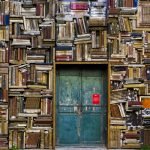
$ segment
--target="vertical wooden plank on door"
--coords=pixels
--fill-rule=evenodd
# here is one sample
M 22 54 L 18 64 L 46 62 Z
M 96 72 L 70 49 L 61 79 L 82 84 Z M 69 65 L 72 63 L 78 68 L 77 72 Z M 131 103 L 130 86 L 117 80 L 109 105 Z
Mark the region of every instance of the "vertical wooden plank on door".
M 99 144 L 103 144 L 106 142 L 106 138 L 104 135 L 105 133 L 104 132 L 106 124 L 106 108 L 107 103 L 106 94 L 107 96 L 106 90 L 103 89 L 104 87 L 103 83 L 107 85 L 107 83 L 105 79 L 106 74 L 106 70 L 105 69 L 103 70 L 99 68 L 95 68 L 91 69 L 85 68 L 85 71 L 83 68 L 82 75 L 82 83 L 81 87 L 82 91 L 81 96 L 82 94 L 82 109 L 81 128 L 81 135 L 82 135 L 81 139 L 81 143 L 88 144 L 93 144 L 91 145 Z M 95 104 L 92 103 L 92 95 L 95 94 L 100 94 L 100 104 L 95 105 Z M 104 79 L 105 81 L 105 83 L 103 81 Z
M 54 78 L 53 83 L 53 93 L 54 91 L 53 96 L 54 96 L 53 99 L 54 99 L 53 102 L 53 110 L 52 108 L 53 112 L 53 147 L 52 147 L 54 150 L 56 143 L 56 65 L 54 62 L 53 67 L 54 67 L 53 70 L 54 70 L 53 73 L 53 80 Z
M 103 84 L 102 91 L 102 96 L 103 100 L 101 106 L 103 110 L 103 114 L 102 116 L 103 120 L 102 121 L 104 126 L 103 127 L 102 133 L 103 137 L 102 139 L 104 144 L 106 145 L 107 144 L 107 140 L 108 124 L 108 119 L 107 121 L 108 117 L 108 81 L 109 83 L 108 78 L 108 65 L 105 69 L 105 66 L 103 69 L 105 70 L 102 70 L 102 86 Z
M 107 96 L 108 101 L 107 112 L 108 110 L 107 115 L 107 131 L 108 129 L 107 134 L 107 148 L 110 148 L 110 79 L 111 69 L 111 65 L 112 64 L 108 63 L 107 76 L 107 80 L 108 82 L 107 87 L 108 91 L 107 92 L 108 98 Z
M 69 70 L 65 69 L 63 71 L 63 69 L 58 72 L 57 73 L 57 144 L 62 145 L 71 145 L 78 144 L 79 142 L 79 132 L 80 134 L 79 127 L 79 120 L 77 112 L 78 105 L 80 104 L 80 92 L 79 90 L 81 86 L 80 84 L 81 84 L 79 75 L 79 71 L 75 69 L 74 70 L 70 69 Z

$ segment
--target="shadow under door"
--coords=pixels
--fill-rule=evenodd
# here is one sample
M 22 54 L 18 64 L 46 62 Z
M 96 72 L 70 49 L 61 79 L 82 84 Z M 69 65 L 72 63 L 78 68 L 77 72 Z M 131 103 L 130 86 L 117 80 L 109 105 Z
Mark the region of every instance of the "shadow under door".
M 105 145 L 107 136 L 107 87 L 108 89 L 107 82 L 107 66 L 93 65 L 86 65 L 76 66 L 63 65 L 56 67 L 56 145 Z

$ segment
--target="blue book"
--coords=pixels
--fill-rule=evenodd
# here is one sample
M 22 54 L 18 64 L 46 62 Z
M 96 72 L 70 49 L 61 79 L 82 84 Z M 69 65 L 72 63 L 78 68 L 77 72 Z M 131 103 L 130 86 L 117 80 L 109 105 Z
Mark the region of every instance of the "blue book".
M 138 5 L 138 0 L 133 0 L 133 7 L 137 7 Z
M 131 36 L 134 37 L 142 37 L 142 33 L 133 32 L 132 34 L 131 32 Z
M 9 25 L 9 15 L 5 15 L 4 18 L 4 25 Z
M 54 49 L 59 50 L 72 50 L 73 49 L 72 46 L 58 46 Z
M 3 92 L 1 87 L 0 89 L 0 101 L 1 101 L 3 97 Z

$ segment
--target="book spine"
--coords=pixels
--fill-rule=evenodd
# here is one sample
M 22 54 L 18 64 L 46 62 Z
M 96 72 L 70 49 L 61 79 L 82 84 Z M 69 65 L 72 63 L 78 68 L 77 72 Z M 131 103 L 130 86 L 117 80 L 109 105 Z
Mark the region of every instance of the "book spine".
M 138 5 L 138 1 L 140 0 L 133 0 L 133 7 L 137 7 Z
M 44 130 L 41 130 L 41 136 L 40 145 L 40 149 L 44 149 Z
M 9 26 L 9 15 L 5 15 L 4 18 L 4 25 Z
M 53 138 L 52 140 L 53 134 L 52 129 L 49 129 L 49 148 L 52 148 L 52 146 Z
M 88 3 L 84 2 L 83 3 L 81 2 L 75 2 L 70 4 L 70 9 L 73 10 L 88 10 L 89 6 L 88 7 Z

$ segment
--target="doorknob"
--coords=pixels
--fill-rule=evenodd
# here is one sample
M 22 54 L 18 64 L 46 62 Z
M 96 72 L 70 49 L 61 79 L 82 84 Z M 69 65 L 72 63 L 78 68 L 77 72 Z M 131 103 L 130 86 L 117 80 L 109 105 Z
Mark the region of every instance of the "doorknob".
M 81 105 L 78 105 L 77 107 L 77 111 L 78 115 L 81 115 L 82 111 L 82 109 Z
M 75 112 L 79 115 L 81 115 L 82 111 L 82 106 L 80 105 L 76 105 L 78 106 L 74 106 L 74 112 Z

